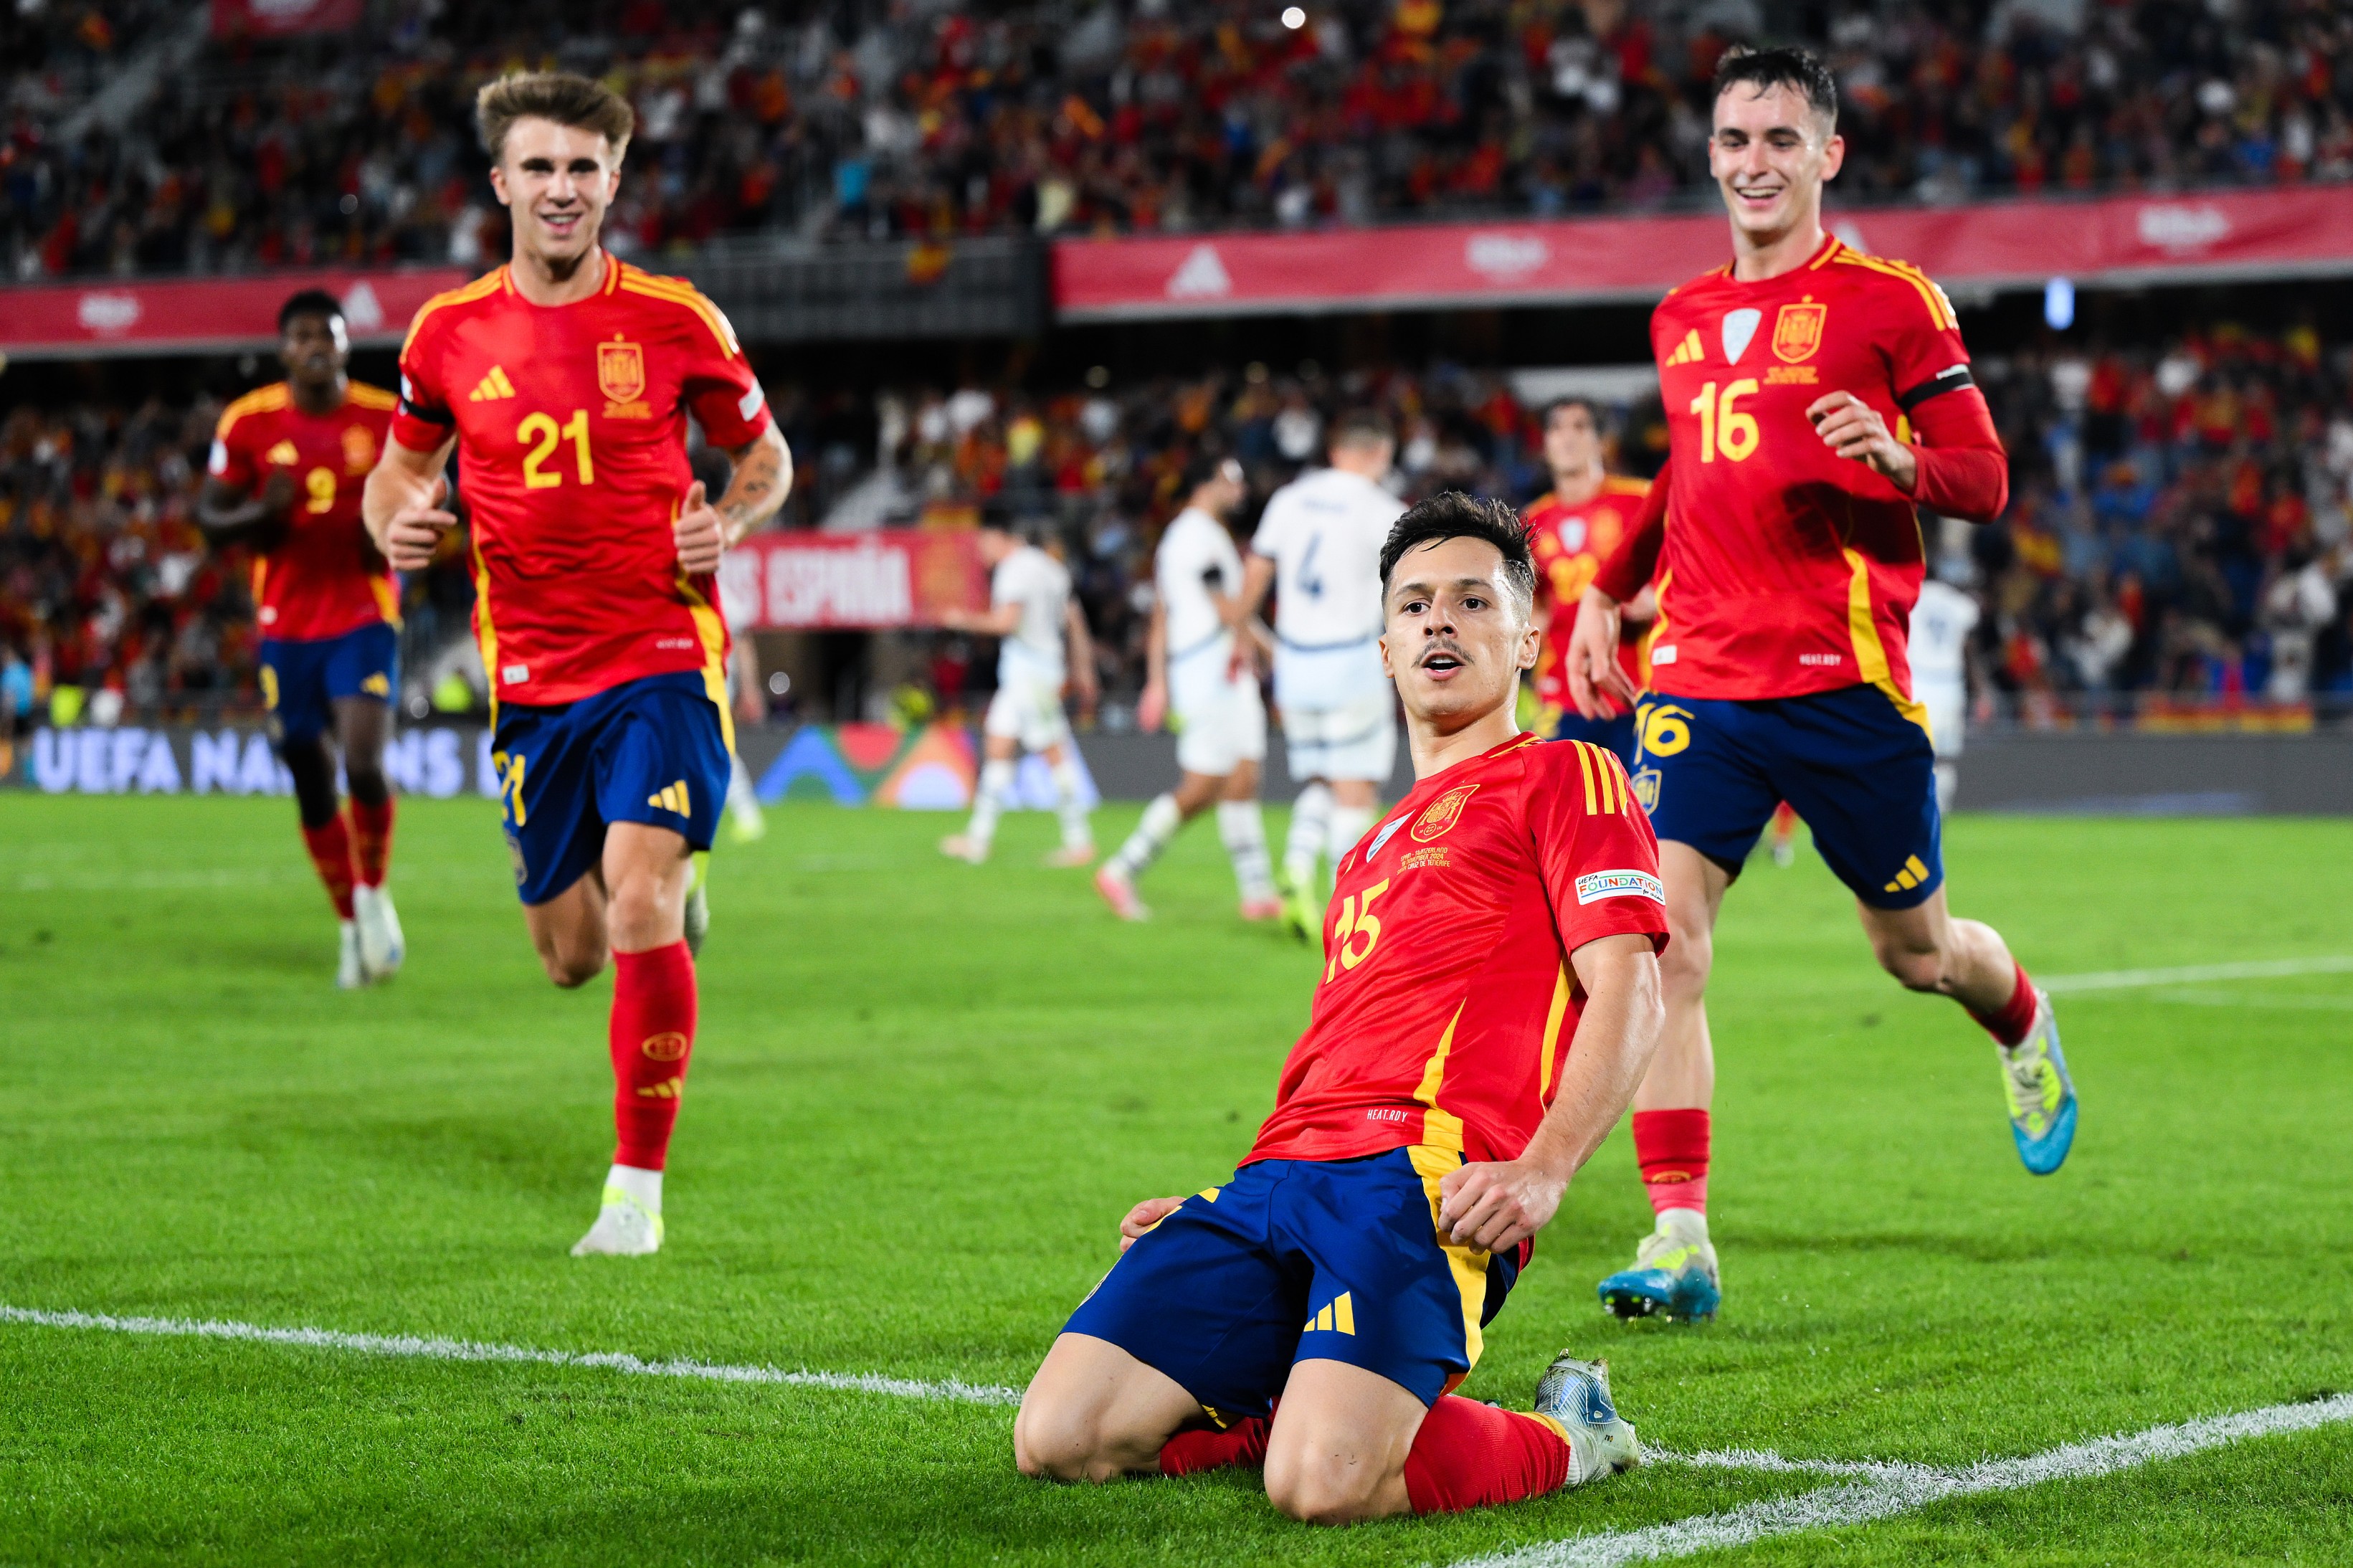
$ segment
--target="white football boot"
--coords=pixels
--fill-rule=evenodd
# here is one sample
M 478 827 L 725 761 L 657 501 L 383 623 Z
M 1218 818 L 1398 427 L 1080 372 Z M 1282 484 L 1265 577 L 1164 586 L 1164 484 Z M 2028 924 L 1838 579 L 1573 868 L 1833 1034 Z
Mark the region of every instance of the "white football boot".
M 640 1171 L 617 1166 L 612 1169 L 603 1191 L 599 1216 L 589 1230 L 571 1249 L 571 1256 L 643 1256 L 657 1252 L 662 1244 L 665 1227 L 660 1210 L 661 1173 Z
M 360 955 L 367 981 L 372 983 L 388 980 L 399 971 L 405 959 L 405 937 L 387 889 L 382 887 L 353 886 L 353 894 L 354 922 L 357 926 Z
M 1586 1363 L 1563 1351 L 1539 1379 L 1534 1402 L 1535 1413 L 1556 1424 L 1568 1442 L 1572 1458 L 1564 1487 L 1572 1489 L 1642 1464 L 1643 1457 L 1633 1426 L 1618 1415 L 1609 1389 L 1607 1361 Z
M 339 921 L 340 951 L 336 982 L 337 988 L 345 991 L 363 988 L 369 983 L 363 963 L 359 933 L 355 920 Z

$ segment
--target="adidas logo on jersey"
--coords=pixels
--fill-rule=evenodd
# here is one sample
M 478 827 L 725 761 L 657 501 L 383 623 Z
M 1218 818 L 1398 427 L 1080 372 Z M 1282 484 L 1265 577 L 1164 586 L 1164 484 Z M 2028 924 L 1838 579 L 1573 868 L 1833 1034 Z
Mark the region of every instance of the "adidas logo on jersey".
M 1695 328 L 1689 331 L 1666 362 L 1670 367 L 1698 362 L 1704 358 L 1704 349 Z
M 266 451 L 264 461 L 269 465 L 290 467 L 297 465 L 300 460 L 299 451 L 290 440 L 282 439 Z
M 498 400 L 516 395 L 516 390 L 501 367 L 494 364 L 470 395 L 470 401 L 478 402 Z
M 681 779 L 647 797 L 649 805 L 684 816 L 691 816 L 688 784 Z
M 1321 1309 L 1303 1325 L 1303 1332 L 1321 1331 L 1335 1331 L 1354 1337 L 1356 1332 L 1351 1292 L 1344 1292 Z

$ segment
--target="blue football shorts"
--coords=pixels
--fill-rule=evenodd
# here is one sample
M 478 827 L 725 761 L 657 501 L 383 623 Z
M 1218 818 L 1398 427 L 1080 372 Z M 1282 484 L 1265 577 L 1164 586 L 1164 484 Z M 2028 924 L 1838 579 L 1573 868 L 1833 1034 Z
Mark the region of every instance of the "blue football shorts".
M 311 639 L 262 639 L 259 649 L 262 687 L 272 736 L 280 745 L 310 742 L 334 728 L 333 701 L 355 698 L 389 703 L 397 687 L 398 633 L 393 626 L 378 620 L 333 637 Z
M 1857 685 L 1808 696 L 1757 700 L 1699 699 L 1646 693 L 1639 709 L 1632 782 L 1661 840 L 1685 843 L 1736 875 L 1778 803 L 1786 799 L 1806 824 L 1824 861 L 1862 902 L 1877 909 L 1905 910 L 1927 900 L 1943 881 L 1933 753 L 1928 730 L 1876 686 Z
M 1468 1375 L 1482 1352 L 1482 1328 L 1500 1309 L 1527 1258 L 1526 1245 L 1496 1256 L 1440 1239 L 1436 1224 L 1441 1177 L 1463 1162 L 1458 1152 L 1412 1145 L 1361 1158 L 1327 1162 L 1270 1160 L 1244 1165 L 1229 1183 L 1191 1197 L 1135 1242 L 1071 1318 L 1065 1331 L 1114 1343 L 1185 1387 L 1219 1425 L 1269 1413 L 1296 1361 L 1327 1358 L 1356 1365 L 1392 1380 L 1429 1405 Z

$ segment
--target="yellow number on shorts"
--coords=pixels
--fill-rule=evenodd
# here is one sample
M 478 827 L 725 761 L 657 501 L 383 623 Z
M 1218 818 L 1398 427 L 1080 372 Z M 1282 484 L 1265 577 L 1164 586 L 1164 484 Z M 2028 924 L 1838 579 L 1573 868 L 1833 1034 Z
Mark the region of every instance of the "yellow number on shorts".
M 1327 961 L 1325 981 L 1331 981 L 1338 971 L 1353 970 L 1369 957 L 1381 934 L 1382 923 L 1371 911 L 1372 903 L 1388 889 L 1389 882 L 1386 879 L 1357 894 L 1345 896 L 1334 933 L 1331 956 Z M 1355 945 L 1361 937 L 1362 946 Z
M 1638 754 L 1653 756 L 1672 756 L 1686 749 L 1690 742 L 1690 725 L 1694 718 L 1688 710 L 1671 704 L 1643 704 L 1637 712 Z
M 522 793 L 526 759 L 523 755 L 492 752 L 491 758 L 493 771 L 498 776 L 501 794 L 508 803 L 513 822 L 518 828 L 525 824 L 526 816 Z
M 280 692 L 276 670 L 265 663 L 259 669 L 259 680 L 267 710 L 273 711 L 279 707 Z
M 1705 383 L 1687 407 L 1700 421 L 1700 461 L 1714 462 L 1719 452 L 1726 460 L 1743 461 L 1756 452 L 1760 434 L 1754 416 L 1736 408 L 1737 398 L 1757 392 L 1759 384 L 1751 377 L 1730 383 L 1718 397 L 1716 382 Z
M 322 514 L 331 510 L 335 503 L 338 483 L 337 477 L 332 469 L 324 467 L 314 467 L 305 475 L 305 487 L 308 493 L 307 510 L 312 514 Z
M 547 413 L 534 412 L 525 416 L 517 426 L 516 440 L 538 443 L 523 457 L 522 467 L 526 487 L 533 489 L 557 487 L 565 481 L 561 473 L 543 471 L 541 465 L 552 458 L 560 442 L 567 437 L 575 443 L 578 481 L 584 485 L 595 482 L 587 417 L 586 409 L 576 409 L 562 426 Z

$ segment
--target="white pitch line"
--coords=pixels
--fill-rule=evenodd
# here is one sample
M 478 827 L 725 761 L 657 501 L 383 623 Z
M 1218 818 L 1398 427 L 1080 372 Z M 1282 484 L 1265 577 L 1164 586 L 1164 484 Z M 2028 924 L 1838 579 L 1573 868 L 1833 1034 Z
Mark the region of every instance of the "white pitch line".
M 0 1322 L 154 1336 L 195 1337 L 440 1361 L 538 1364 L 605 1370 L 628 1374 L 868 1393 L 907 1398 L 998 1405 L 1018 1405 L 1021 1391 L 999 1385 L 976 1385 L 955 1379 L 929 1382 L 878 1375 L 712 1363 L 689 1359 L 649 1361 L 623 1352 L 577 1352 L 432 1337 L 371 1335 L 306 1327 L 280 1328 L 231 1321 L 119 1316 L 75 1311 L 49 1311 L 0 1305 Z
M 2353 1420 L 2353 1394 L 2325 1400 L 2272 1406 L 2063 1446 L 2022 1458 L 1989 1460 L 1951 1468 L 1913 1465 L 1883 1478 L 1635 1530 L 1588 1534 L 1464 1561 L 1453 1568 L 1599 1568 L 1744 1546 L 1761 1540 L 1801 1531 L 1865 1523 L 1921 1509 L 1947 1499 L 2020 1489 L 2051 1481 L 2089 1479 L 2251 1438 L 2305 1431 Z
M 2311 974 L 2353 973 L 2353 954 L 2105 972 L 2049 977 L 2042 982 L 2043 988 L 2056 994 L 2229 980 L 2275 978 Z

